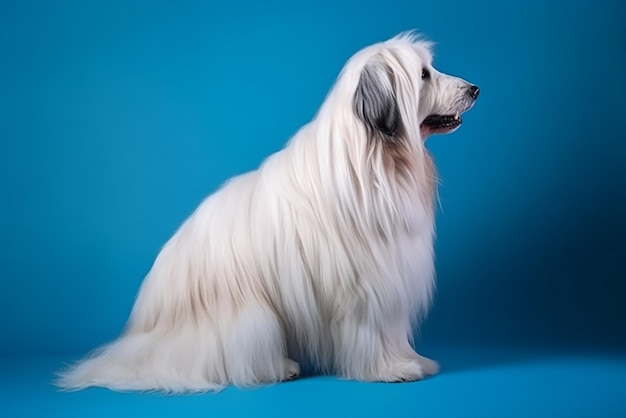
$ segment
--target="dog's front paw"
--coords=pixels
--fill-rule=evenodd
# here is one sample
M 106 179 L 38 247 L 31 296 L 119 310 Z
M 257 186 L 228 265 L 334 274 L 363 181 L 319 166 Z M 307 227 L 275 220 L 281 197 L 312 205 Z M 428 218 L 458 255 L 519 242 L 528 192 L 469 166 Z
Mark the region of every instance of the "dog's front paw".
M 440 368 L 439 364 L 435 361 L 424 356 L 418 355 L 417 361 L 420 365 L 425 376 L 431 376 L 436 374 L 439 372 Z
M 379 370 L 377 374 L 372 380 L 388 382 L 408 382 L 417 381 L 429 376 L 437 374 L 439 370 L 438 363 L 428 358 L 418 355 L 413 358 L 398 360 L 384 364 Z

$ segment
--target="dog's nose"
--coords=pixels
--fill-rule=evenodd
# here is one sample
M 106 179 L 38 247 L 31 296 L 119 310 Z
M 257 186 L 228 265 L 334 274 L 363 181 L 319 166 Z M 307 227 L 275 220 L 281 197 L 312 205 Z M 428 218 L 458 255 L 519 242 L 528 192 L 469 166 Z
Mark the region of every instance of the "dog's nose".
M 480 90 L 477 86 L 473 85 L 472 85 L 470 86 L 469 86 L 467 91 L 469 96 L 473 99 L 475 100 L 478 98 L 480 91 Z

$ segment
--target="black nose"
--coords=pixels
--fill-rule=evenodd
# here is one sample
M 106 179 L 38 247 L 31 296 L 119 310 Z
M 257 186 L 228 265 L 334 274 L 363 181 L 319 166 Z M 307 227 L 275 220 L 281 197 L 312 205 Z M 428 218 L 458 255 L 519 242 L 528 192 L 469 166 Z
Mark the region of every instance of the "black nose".
M 478 98 L 480 91 L 480 90 L 477 86 L 473 85 L 472 85 L 470 86 L 469 86 L 467 91 L 469 96 L 473 99 L 475 100 Z

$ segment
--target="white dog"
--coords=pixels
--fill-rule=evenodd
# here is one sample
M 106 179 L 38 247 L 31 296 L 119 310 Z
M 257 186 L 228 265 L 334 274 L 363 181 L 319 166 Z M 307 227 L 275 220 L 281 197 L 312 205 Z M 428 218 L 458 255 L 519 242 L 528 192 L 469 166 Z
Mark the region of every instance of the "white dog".
M 173 392 L 218 390 L 228 385 L 249 386 L 292 379 L 300 375 L 300 367 L 362 381 L 413 381 L 438 372 L 438 364 L 416 353 L 412 347 L 412 332 L 429 307 L 434 287 L 433 237 L 436 172 L 423 142 L 430 134 L 452 132 L 461 125 L 460 114 L 471 108 L 480 90 L 464 80 L 437 72 L 431 65 L 430 44 L 409 33 L 363 49 L 348 61 L 316 117 L 291 139 L 284 149 L 268 158 L 258 170 L 234 178 L 204 201 L 161 250 L 141 288 L 124 335 L 60 375 L 57 385 L 69 390 L 101 385 L 116 390 L 158 390 Z

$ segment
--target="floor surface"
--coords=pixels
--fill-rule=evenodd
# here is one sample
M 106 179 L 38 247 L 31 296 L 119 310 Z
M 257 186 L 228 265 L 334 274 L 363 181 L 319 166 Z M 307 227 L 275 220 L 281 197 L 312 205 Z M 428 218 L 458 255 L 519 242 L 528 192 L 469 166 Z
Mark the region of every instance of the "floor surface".
M 613 351 L 523 348 L 517 347 L 480 348 L 434 347 L 424 354 L 436 357 L 441 363 L 443 372 L 434 378 L 414 383 L 388 384 L 344 381 L 331 377 L 310 377 L 273 386 L 246 390 L 231 388 L 216 394 L 173 396 L 157 394 L 118 393 L 98 388 L 71 393 L 58 392 L 50 383 L 54 373 L 68 358 L 5 358 L 0 361 L 0 417 L 119 417 L 132 416 L 155 417 L 228 417 L 232 416 L 319 417 L 489 417 L 626 417 L 626 354 Z

